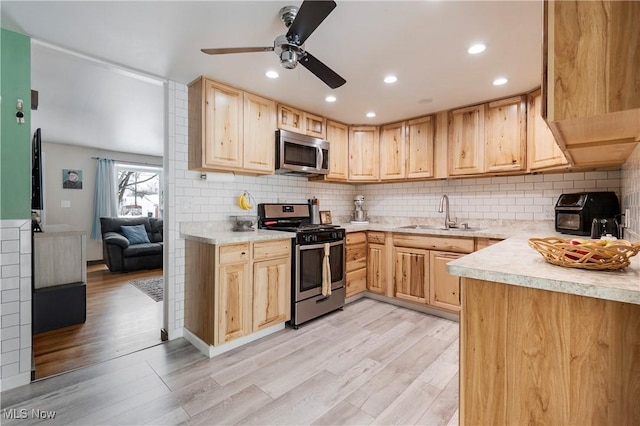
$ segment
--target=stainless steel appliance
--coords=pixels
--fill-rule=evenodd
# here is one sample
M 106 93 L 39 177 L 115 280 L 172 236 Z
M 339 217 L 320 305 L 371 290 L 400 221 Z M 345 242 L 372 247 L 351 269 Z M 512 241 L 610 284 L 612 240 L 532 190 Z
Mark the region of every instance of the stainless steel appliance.
M 555 229 L 559 232 L 569 234 L 587 236 L 591 235 L 591 231 L 593 219 L 598 218 L 613 218 L 620 213 L 620 209 L 618 199 L 614 192 L 583 192 L 581 193 L 562 194 L 557 201 L 555 208 Z
M 293 257 L 291 276 L 292 288 L 292 307 L 290 324 L 297 329 L 300 324 L 343 307 L 345 300 L 346 269 L 345 252 L 345 230 L 334 225 L 311 224 L 310 204 L 258 204 L 259 228 L 291 232 L 295 234 L 292 245 Z M 323 279 L 323 266 L 325 258 L 325 247 L 329 253 L 328 257 L 330 268 L 330 279 L 331 295 L 322 295 Z
M 363 195 L 357 195 L 354 199 L 355 211 L 354 209 L 353 218 L 351 222 L 357 224 L 364 224 L 368 223 L 367 213 L 363 208 L 364 203 L 364 199 L 365 199 Z
M 306 176 L 321 175 L 329 174 L 329 151 L 330 143 L 325 140 L 284 130 L 276 130 L 276 145 L 275 149 L 276 165 L 276 174 L 293 174 Z

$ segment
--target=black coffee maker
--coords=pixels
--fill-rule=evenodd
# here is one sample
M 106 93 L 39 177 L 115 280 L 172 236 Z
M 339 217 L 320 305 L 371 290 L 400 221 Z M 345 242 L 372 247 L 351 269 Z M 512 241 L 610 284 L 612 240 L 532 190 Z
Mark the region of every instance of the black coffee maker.
M 609 238 L 619 238 L 619 224 L 616 218 L 593 218 L 592 223 L 591 229 L 591 233 L 590 237 L 593 239 L 601 239 L 602 237 Z

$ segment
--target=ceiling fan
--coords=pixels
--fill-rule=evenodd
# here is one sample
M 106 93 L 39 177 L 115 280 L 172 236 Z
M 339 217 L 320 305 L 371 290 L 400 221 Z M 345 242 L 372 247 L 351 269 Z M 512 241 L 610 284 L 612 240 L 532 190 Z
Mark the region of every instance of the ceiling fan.
M 334 90 L 346 83 L 346 80 L 304 49 L 304 42 L 330 13 L 336 6 L 335 1 L 325 1 L 305 0 L 300 7 L 294 6 L 285 6 L 279 12 L 281 21 L 288 27 L 288 32 L 275 38 L 273 46 L 265 47 L 223 48 L 201 49 L 204 53 L 212 55 L 221 54 L 254 52 L 275 51 L 279 58 L 283 68 L 294 69 L 299 63 Z

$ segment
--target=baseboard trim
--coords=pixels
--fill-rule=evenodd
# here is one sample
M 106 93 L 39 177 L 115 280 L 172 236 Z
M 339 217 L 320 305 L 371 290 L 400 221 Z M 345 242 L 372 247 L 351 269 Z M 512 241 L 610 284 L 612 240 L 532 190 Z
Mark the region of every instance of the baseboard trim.
M 16 375 L 1 379 L 0 380 L 0 392 L 2 392 L 22 386 L 27 385 L 31 383 L 31 372 L 26 372 L 24 373 L 20 373 Z
M 452 321 L 459 322 L 459 315 L 452 313 L 447 312 L 432 308 L 428 306 L 423 306 L 406 302 L 402 300 L 397 299 L 388 297 L 367 291 L 363 293 L 365 298 L 370 298 L 379 301 L 391 304 L 408 309 L 444 318 Z
M 281 323 L 264 329 L 246 336 L 241 337 L 230 342 L 217 346 L 212 346 L 203 341 L 187 329 L 183 327 L 183 335 L 187 341 L 188 341 L 201 352 L 210 358 L 212 358 L 216 356 L 229 351 L 266 336 L 272 334 L 285 328 L 285 323 Z

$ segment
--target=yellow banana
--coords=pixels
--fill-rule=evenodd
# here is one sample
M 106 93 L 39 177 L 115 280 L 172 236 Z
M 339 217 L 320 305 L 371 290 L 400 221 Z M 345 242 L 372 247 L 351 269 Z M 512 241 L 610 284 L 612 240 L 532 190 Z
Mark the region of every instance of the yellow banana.
M 247 197 L 248 193 L 247 192 L 243 192 L 238 198 L 238 204 L 241 209 L 246 210 L 251 210 L 254 206 L 248 202 Z

